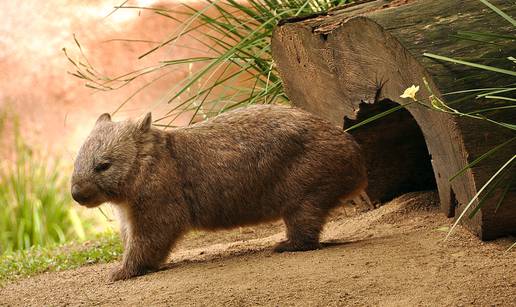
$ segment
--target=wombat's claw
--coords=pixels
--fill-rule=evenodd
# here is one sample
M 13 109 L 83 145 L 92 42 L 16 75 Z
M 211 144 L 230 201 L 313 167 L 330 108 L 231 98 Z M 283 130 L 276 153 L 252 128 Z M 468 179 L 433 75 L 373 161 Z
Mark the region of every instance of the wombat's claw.
M 137 275 L 138 274 L 132 274 L 127 270 L 122 267 L 118 267 L 111 271 L 109 279 L 110 282 L 113 282 L 121 280 L 126 280 Z
M 274 252 L 278 253 L 289 252 L 306 251 L 320 249 L 321 247 L 320 243 L 318 242 L 293 243 L 290 241 L 285 241 L 278 243 L 274 248 Z

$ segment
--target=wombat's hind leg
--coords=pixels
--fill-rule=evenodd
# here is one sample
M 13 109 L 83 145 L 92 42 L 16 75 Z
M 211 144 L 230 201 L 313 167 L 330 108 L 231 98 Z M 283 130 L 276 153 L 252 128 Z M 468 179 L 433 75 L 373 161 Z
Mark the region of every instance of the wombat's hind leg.
M 274 251 L 279 253 L 286 252 L 305 251 L 319 249 L 321 246 L 319 242 L 320 233 L 326 220 L 327 212 L 310 204 L 307 204 L 300 207 L 296 208 L 285 214 L 283 218 L 286 226 L 287 240 L 279 243 L 275 246 Z

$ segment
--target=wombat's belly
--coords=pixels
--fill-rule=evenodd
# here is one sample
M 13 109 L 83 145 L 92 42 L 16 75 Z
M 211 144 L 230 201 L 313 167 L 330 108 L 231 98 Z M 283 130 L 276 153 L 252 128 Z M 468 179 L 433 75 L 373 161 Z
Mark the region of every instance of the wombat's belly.
M 195 228 L 203 230 L 215 230 L 232 229 L 236 227 L 241 227 L 255 225 L 263 223 L 272 222 L 280 219 L 281 217 L 279 214 L 274 216 L 260 217 L 255 216 L 253 217 L 250 216 L 234 218 L 229 217 L 220 218 L 203 222 L 195 226 Z
M 276 206 L 256 203 L 220 203 L 216 204 L 213 204 L 200 210 L 199 213 L 193 216 L 194 223 L 196 228 L 208 230 L 223 229 L 228 229 L 240 226 L 245 226 L 269 222 L 280 219 L 282 215 L 282 211 L 281 204 L 276 204 Z

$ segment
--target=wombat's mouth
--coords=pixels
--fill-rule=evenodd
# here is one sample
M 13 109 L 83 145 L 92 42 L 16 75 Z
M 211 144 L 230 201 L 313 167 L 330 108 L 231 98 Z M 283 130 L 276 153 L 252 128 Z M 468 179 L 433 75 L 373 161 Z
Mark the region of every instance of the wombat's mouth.
M 76 195 L 72 194 L 73 199 L 80 205 L 88 208 L 92 208 L 100 206 L 101 204 L 105 202 L 105 200 L 98 197 L 79 197 Z
M 104 203 L 102 202 L 76 202 L 80 205 L 88 208 L 94 208 L 99 206 Z
M 104 196 L 96 189 L 94 185 L 73 184 L 71 191 L 72 197 L 76 202 L 82 206 L 86 207 L 91 208 L 99 206 L 106 201 Z
M 75 200 L 78 204 L 84 207 L 90 208 L 94 208 L 99 206 L 105 202 L 106 201 L 102 200 L 96 198 L 93 198 L 89 199 L 79 199 L 81 200 L 75 199 Z

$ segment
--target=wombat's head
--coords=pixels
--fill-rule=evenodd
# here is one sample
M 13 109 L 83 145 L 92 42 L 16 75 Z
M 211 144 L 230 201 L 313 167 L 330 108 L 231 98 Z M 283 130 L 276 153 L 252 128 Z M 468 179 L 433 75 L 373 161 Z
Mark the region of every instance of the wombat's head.
M 82 146 L 75 161 L 71 184 L 71 191 L 73 199 L 83 206 L 90 207 L 96 207 L 105 202 L 115 202 L 124 201 L 127 181 L 138 166 L 137 162 L 138 146 L 143 136 L 151 129 L 151 114 L 149 113 L 141 120 L 135 123 L 129 121 L 123 122 L 112 122 L 109 114 L 105 113 L 98 118 L 94 128 Z

